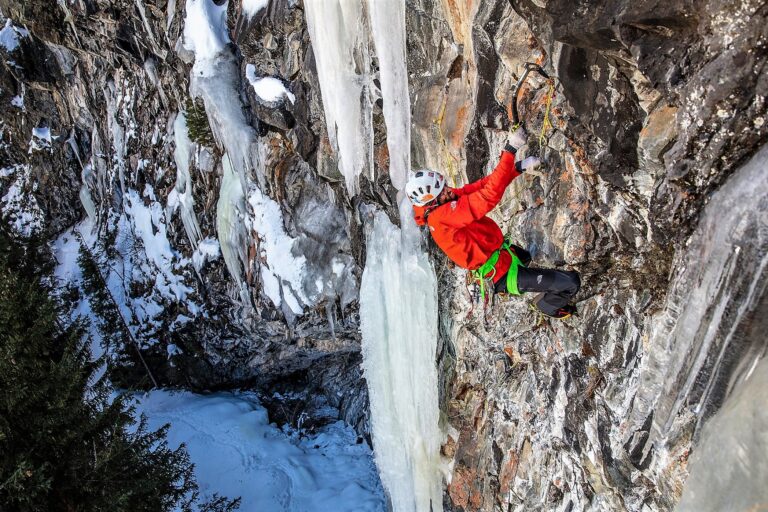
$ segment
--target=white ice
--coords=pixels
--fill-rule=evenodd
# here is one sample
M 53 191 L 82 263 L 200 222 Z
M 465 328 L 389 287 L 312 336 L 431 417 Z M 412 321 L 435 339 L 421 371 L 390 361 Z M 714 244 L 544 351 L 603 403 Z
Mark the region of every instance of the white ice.
M 369 391 L 373 440 L 377 465 L 395 512 L 442 511 L 442 485 L 439 450 L 442 437 L 439 427 L 438 386 L 435 360 L 437 341 L 437 293 L 436 278 L 428 256 L 421 246 L 421 235 L 413 219 L 411 206 L 407 199 L 400 204 L 402 230 L 394 226 L 383 212 L 376 213 L 372 230 L 367 239 L 367 259 L 360 290 L 360 312 L 365 376 Z M 317 65 L 329 136 L 351 195 L 357 192 L 359 173 L 371 167 L 372 145 L 366 21 L 362 1 L 327 0 L 305 3 L 307 21 Z M 390 177 L 395 187 L 402 190 L 410 163 L 410 106 L 406 65 L 404 1 L 370 2 L 367 10 L 380 64 L 387 137 L 392 162 Z
M 427 255 L 420 247 L 420 234 L 410 212 L 410 204 L 406 198 L 401 209 L 403 231 L 392 225 L 385 213 L 376 213 L 373 230 L 367 240 L 367 260 L 360 291 L 360 309 L 364 371 L 369 391 L 374 452 L 383 483 L 390 496 L 394 512 L 442 511 L 442 496 L 439 453 L 440 445 L 437 368 L 435 363 L 437 340 L 437 289 L 434 271 Z
M 399 191 L 405 187 L 407 174 L 410 168 L 410 129 L 411 119 L 405 36 L 405 2 L 401 0 L 367 0 L 372 33 L 378 59 L 384 115 L 387 128 L 387 144 L 390 163 L 389 174 L 391 182 Z
M 247 262 L 246 249 L 248 245 L 248 234 L 245 227 L 246 210 L 245 197 L 240 180 L 235 172 L 229 158 L 226 153 L 222 159 L 223 176 L 217 204 L 216 218 L 218 238 L 220 243 L 220 249 L 229 273 L 242 290 L 244 283 L 244 275 Z
M 257 96 L 264 101 L 270 103 L 281 102 L 287 97 L 291 103 L 295 103 L 295 96 L 285 86 L 281 80 L 273 77 L 257 77 L 254 64 L 248 64 L 246 67 L 246 76 L 253 88 Z
M 653 410 L 654 434 L 665 435 L 680 411 L 690 406 L 686 402 L 698 385 L 703 392 L 697 407 L 706 406 L 717 378 L 701 383 L 700 372 L 712 365 L 711 375 L 717 375 L 722 365 L 727 364 L 733 344 L 738 344 L 742 322 L 759 307 L 762 294 L 760 277 L 768 266 L 768 254 L 764 251 L 768 243 L 768 219 L 765 214 L 768 195 L 768 175 L 765 171 L 768 160 L 768 146 L 763 146 L 751 159 L 725 182 L 705 208 L 685 251 L 678 259 L 663 311 L 655 318 L 649 343 L 654 349 L 642 359 L 631 419 L 636 424 L 640 424 Z
M 372 123 L 372 109 L 370 95 L 369 59 L 367 45 L 368 35 L 365 27 L 362 0 L 317 0 L 304 3 L 306 18 L 316 62 L 329 139 L 338 159 L 339 170 L 345 178 L 347 189 L 350 195 L 356 195 L 359 189 L 359 174 L 365 171 L 373 172 Z
M 174 134 L 175 146 L 174 155 L 177 171 L 176 183 L 168 198 L 167 210 L 169 219 L 178 206 L 186 234 L 193 248 L 197 247 L 202 235 L 194 208 L 194 200 L 192 190 L 192 183 L 190 171 L 190 164 L 193 144 L 190 139 L 185 116 L 183 112 L 179 112 L 174 123 Z
M 219 6 L 210 0 L 186 0 L 186 17 L 184 23 L 184 48 L 195 53 L 195 65 L 199 72 L 223 51 L 229 40 L 227 32 L 226 17 L 228 1 Z
M 722 408 L 703 428 L 700 444 L 693 452 L 690 462 L 690 475 L 686 483 L 676 512 L 723 511 L 727 510 L 754 511 L 764 509 L 768 499 L 768 400 L 768 359 L 763 359 L 756 367 L 748 378 L 725 403 Z
M 267 413 L 252 393 L 220 393 L 201 395 L 185 392 L 153 391 L 142 395 L 136 395 L 138 413 L 146 414 L 149 427 L 155 429 L 169 422 L 168 441 L 173 448 L 184 442 L 195 466 L 195 476 L 200 486 L 203 497 L 216 493 L 230 497 L 242 497 L 240 511 L 299 512 L 385 512 L 386 505 L 369 449 L 364 443 L 357 444 L 357 437 L 352 429 L 340 422 L 322 428 L 318 434 L 306 437 L 284 432 L 269 423 Z
M 244 190 L 248 188 L 248 174 L 254 170 L 260 185 L 264 186 L 263 157 L 263 150 L 254 130 L 246 120 L 240 95 L 240 84 L 239 69 L 231 49 L 227 47 L 228 41 L 226 18 L 227 3 L 217 7 L 211 0 L 187 0 L 187 13 L 184 25 L 184 47 L 195 52 L 195 61 L 191 71 L 190 94 L 203 99 L 211 129 L 216 140 L 227 152 Z

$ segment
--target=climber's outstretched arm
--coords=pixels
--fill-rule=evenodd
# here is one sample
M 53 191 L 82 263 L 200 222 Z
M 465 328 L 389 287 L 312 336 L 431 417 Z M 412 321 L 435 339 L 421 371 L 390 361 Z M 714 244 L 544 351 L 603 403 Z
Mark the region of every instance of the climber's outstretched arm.
M 506 188 L 512 181 L 521 174 L 515 167 L 515 155 L 511 152 L 503 151 L 500 162 L 491 174 L 477 182 L 468 185 L 456 191 L 459 196 L 457 200 L 450 203 L 450 210 L 446 209 L 446 214 L 441 216 L 441 222 L 454 227 L 461 227 L 481 218 L 489 212 L 500 202 Z

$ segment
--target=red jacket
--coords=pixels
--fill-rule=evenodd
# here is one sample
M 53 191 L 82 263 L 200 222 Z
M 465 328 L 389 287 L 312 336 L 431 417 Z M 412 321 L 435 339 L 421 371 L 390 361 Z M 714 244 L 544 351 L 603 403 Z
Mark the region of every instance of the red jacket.
M 437 206 L 413 206 L 416 223 L 421 226 L 427 224 L 435 242 L 453 262 L 466 269 L 475 270 L 484 264 L 495 250 L 500 248 L 504 239 L 503 233 L 497 224 L 486 215 L 500 202 L 507 186 L 520 174 L 515 168 L 515 155 L 504 150 L 499 163 L 491 174 L 475 182 L 454 190 L 459 199 Z M 511 262 L 511 256 L 505 251 L 501 251 L 496 266 L 494 281 L 498 281 L 508 270 Z M 428 213 L 426 223 L 424 213 Z

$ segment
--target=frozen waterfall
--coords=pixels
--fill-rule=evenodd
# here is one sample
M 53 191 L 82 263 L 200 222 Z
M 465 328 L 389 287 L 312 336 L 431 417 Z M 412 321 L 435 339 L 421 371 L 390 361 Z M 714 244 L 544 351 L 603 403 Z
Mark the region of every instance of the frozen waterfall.
M 768 360 L 764 359 L 752 367 L 746 380 L 726 402 L 721 410 L 704 426 L 700 445 L 694 450 L 690 465 L 690 475 L 676 512 L 696 512 L 708 510 L 738 510 L 751 511 L 764 510 L 768 497 L 768 489 L 765 484 L 768 479 L 768 415 Z
M 437 292 L 435 275 L 427 254 L 420 247 L 421 235 L 410 213 L 410 203 L 405 198 L 401 207 L 402 230 L 392 225 L 384 212 L 378 212 L 375 217 L 373 230 L 367 241 L 367 261 L 361 284 L 360 301 L 364 367 L 370 398 L 374 452 L 383 483 L 389 494 L 395 512 L 417 512 L 442 510 L 441 476 L 439 470 L 439 454 L 440 444 L 437 371 L 435 364 L 437 337 Z
M 382 211 L 374 215 L 372 230 L 367 239 L 367 260 L 361 283 L 360 307 L 365 375 L 369 390 L 375 459 L 395 512 L 423 512 L 443 510 L 439 450 L 442 436 L 439 429 L 438 380 L 435 361 L 437 340 L 437 286 L 433 267 L 421 244 L 422 236 L 413 219 L 410 202 L 399 193 L 402 229 L 396 228 Z M 357 192 L 357 176 L 363 170 L 371 167 L 372 143 L 370 106 L 366 23 L 370 25 L 379 63 L 388 145 L 391 157 L 390 178 L 397 189 L 402 191 L 410 164 L 410 102 L 407 78 L 405 39 L 405 5 L 403 0 L 367 2 L 368 21 L 362 1 L 318 0 L 306 2 L 307 21 L 316 57 L 329 135 L 351 195 Z
M 768 183 L 765 170 L 768 159 L 768 146 L 764 146 L 715 193 L 703 211 L 698 225 L 676 267 L 681 270 L 673 277 L 664 311 L 655 324 L 649 343 L 656 348 L 642 361 L 643 368 L 632 413 L 634 423 L 641 423 L 652 411 L 656 433 L 665 436 L 681 410 L 689 408 L 697 415 L 698 428 L 722 403 L 724 389 L 730 389 L 764 353 L 763 343 L 754 343 L 745 333 L 750 325 L 757 325 L 766 291 L 764 284 L 768 266 Z

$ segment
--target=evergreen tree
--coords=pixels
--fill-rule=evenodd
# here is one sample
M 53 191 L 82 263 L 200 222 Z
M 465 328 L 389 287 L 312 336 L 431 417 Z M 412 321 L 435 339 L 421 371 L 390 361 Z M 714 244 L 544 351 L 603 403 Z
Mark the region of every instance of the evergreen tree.
M 82 323 L 68 322 L 60 304 L 50 296 L 50 287 L 43 278 L 51 266 L 45 256 L 47 248 L 33 240 L 24 247 L 14 241 L 4 228 L 0 227 L 0 511 L 167 511 L 177 508 L 183 511 L 198 509 L 210 512 L 232 511 L 238 503 L 217 497 L 207 504 L 198 504 L 198 489 L 193 477 L 193 467 L 183 446 L 174 450 L 167 445 L 165 428 L 149 433 L 143 418 L 137 424 L 124 397 L 113 393 L 104 377 L 95 378 L 95 373 L 104 361 L 92 361 Z

